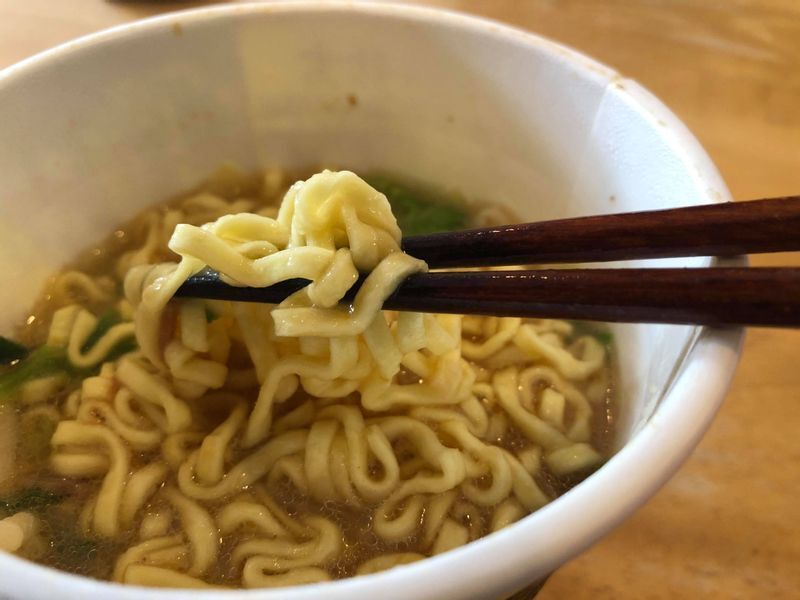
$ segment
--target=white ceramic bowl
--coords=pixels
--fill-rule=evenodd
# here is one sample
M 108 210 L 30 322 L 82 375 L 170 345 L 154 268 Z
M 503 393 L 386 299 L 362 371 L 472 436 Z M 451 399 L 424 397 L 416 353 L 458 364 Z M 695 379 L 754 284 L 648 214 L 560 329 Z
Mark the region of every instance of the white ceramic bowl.
M 249 167 L 274 164 L 294 167 L 328 162 L 359 169 L 381 167 L 512 206 L 525 220 L 728 201 L 728 192 L 705 153 L 684 126 L 657 100 L 632 81 L 563 46 L 490 21 L 428 9 L 356 3 L 298 2 L 217 7 L 186 12 L 122 26 L 72 42 L 15 65 L 0 74 L 0 215 L 0 279 L 14 291 L 0 296 L 0 333 L 6 333 L 30 305 L 45 277 L 84 247 L 147 206 L 195 184 L 222 161 L 233 160 Z M 65 574 L 0 554 L 0 596 L 31 599 L 216 598 L 348 599 L 395 598 L 499 598 L 540 578 L 600 538 L 652 495 L 689 454 L 721 403 L 737 360 L 741 332 L 644 325 L 615 327 L 621 368 L 620 450 L 602 469 L 563 497 L 507 529 L 443 555 L 385 573 L 318 586 L 244 592 L 169 592 L 117 586 Z M 670 265 L 702 266 L 709 258 L 662 261 Z

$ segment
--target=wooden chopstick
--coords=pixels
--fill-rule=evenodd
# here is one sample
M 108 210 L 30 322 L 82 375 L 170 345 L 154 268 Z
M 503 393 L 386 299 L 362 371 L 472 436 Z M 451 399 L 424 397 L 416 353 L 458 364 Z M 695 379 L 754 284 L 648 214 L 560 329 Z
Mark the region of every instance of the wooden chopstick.
M 716 326 L 746 325 L 790 327 L 800 326 L 800 268 L 699 268 L 695 269 L 583 269 L 429 273 L 412 275 L 383 303 L 385 309 L 427 312 L 547 318 L 558 318 L 621 322 L 693 324 Z M 234 287 L 223 283 L 215 272 L 207 271 L 190 278 L 175 295 L 242 301 L 276 303 L 309 283 L 300 278 L 265 288 Z M 345 298 L 351 299 L 362 282 L 363 276 Z
M 730 256 L 753 253 L 800 250 L 800 195 L 771 199 L 697 206 L 675 209 L 584 217 L 511 225 L 403 238 L 402 248 L 409 254 L 426 261 L 431 268 L 598 262 L 621 260 L 689 256 Z
M 800 268 L 700 268 L 696 269 L 588 269 L 469 272 L 436 272 L 414 275 L 406 279 L 384 303 L 386 309 L 427 312 L 609 321 L 716 325 L 800 326 Z M 763 252 L 800 250 L 800 196 L 745 202 L 698 206 L 677 209 L 576 218 L 403 238 L 402 247 L 408 253 L 426 261 L 431 268 L 585 262 L 689 256 L 721 256 Z M 277 303 L 310 282 L 296 278 L 264 289 L 227 286 L 212 270 L 191 277 L 178 291 L 176 296 Z M 366 276 L 362 277 L 344 299 L 351 300 Z

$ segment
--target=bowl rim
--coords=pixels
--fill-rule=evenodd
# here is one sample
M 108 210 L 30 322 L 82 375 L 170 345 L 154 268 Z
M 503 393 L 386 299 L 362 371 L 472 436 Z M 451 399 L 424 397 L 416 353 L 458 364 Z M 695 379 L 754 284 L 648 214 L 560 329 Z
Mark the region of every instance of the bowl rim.
M 745 331 L 741 328 L 717 329 L 701 328 L 667 391 L 650 419 L 599 471 L 561 497 L 511 526 L 447 553 L 389 571 L 331 582 L 286 588 L 242 590 L 174 590 L 123 585 L 70 574 L 0 552 L 1 580 L 17 582 L 14 587 L 42 589 L 41 597 L 47 597 L 48 590 L 59 590 L 64 597 L 95 596 L 99 597 L 189 600 L 198 595 L 211 599 L 271 599 L 304 600 L 320 597 L 345 600 L 354 597 L 404 598 L 493 597 L 519 589 L 589 547 L 639 507 L 666 482 L 695 447 L 721 405 L 737 364 Z M 0 70 L 0 92 L 15 79 L 69 58 L 73 54 L 166 28 L 214 20 L 221 21 L 271 14 L 345 12 L 428 22 L 474 34 L 510 39 L 566 60 L 583 73 L 599 74 L 659 129 L 683 162 L 694 167 L 692 172 L 700 197 L 711 203 L 731 201 L 730 194 L 710 158 L 682 122 L 664 105 L 640 85 L 578 51 L 525 30 L 486 18 L 428 6 L 354 2 L 346 0 L 301 0 L 290 2 L 259 2 L 212 6 L 178 11 L 115 26 L 71 40 Z M 524 551 L 526 541 L 548 538 L 547 548 Z M 536 571 L 529 570 L 527 562 L 538 560 Z M 632 471 L 640 475 L 635 481 L 625 475 Z

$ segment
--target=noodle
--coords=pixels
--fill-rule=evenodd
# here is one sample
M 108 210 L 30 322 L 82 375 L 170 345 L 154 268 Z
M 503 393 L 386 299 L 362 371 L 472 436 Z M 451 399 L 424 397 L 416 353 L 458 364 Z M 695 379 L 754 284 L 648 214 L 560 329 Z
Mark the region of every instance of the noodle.
M 277 210 L 259 196 L 226 199 L 206 191 L 192 196 L 175 206 L 146 213 L 131 230 L 138 232 L 101 275 L 69 270 L 56 279 L 51 296 L 54 305 L 45 347 L 59 359 L 60 369 L 24 384 L 15 392 L 22 423 L 46 423 L 46 464 L 38 479 L 58 476 L 74 482 L 75 490 L 38 515 L 21 509 L 0 517 L 0 531 L 7 532 L 2 549 L 68 569 L 53 553 L 42 557 L 41 541 L 54 534 L 51 525 L 70 513 L 83 538 L 113 543 L 112 563 L 92 574 L 130 584 L 178 587 L 272 587 L 317 582 L 392 568 L 445 552 L 511 524 L 550 501 L 570 481 L 577 481 L 604 461 L 603 432 L 597 427 L 600 408 L 582 390 L 608 384 L 608 349 L 590 335 L 577 335 L 569 322 L 382 312 L 383 302 L 408 275 L 425 271 L 426 264 L 400 251 L 401 232 L 386 197 L 350 171 L 325 171 L 290 186 Z M 311 283 L 276 306 L 172 298 L 183 281 L 207 267 L 219 271 L 229 284 L 261 287 L 300 277 Z M 278 195 L 285 177 L 271 169 L 258 189 L 266 196 Z M 361 273 L 367 277 L 349 306 L 341 303 Z M 124 299 L 113 293 L 113 277 L 124 280 Z M 12 413 L 0 413 L 2 427 L 17 427 Z M 95 315 L 99 308 L 111 306 L 114 317 Z

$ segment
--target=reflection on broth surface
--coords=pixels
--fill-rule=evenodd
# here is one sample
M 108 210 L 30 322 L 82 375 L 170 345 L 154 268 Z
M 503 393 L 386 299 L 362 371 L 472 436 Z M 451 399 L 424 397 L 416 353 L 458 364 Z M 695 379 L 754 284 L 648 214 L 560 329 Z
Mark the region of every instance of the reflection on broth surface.
M 0 340 L 0 417 L 0 548 L 63 570 L 127 583 L 173 587 L 294 585 L 375 572 L 449 550 L 517 521 L 581 481 L 608 457 L 613 430 L 613 388 L 610 335 L 592 326 L 564 321 L 381 312 L 380 303 L 406 275 L 427 267 L 399 251 L 399 235 L 507 221 L 501 210 L 445 200 L 378 175 L 365 182 L 350 172 L 324 172 L 289 187 L 297 174 L 271 169 L 251 176 L 225 166 L 196 192 L 143 213 L 53 278 L 14 341 Z M 167 301 L 184 278 L 208 265 L 242 285 L 264 285 L 300 275 L 314 283 L 277 306 L 194 300 Z M 337 305 L 360 271 L 371 275 L 347 310 Z

